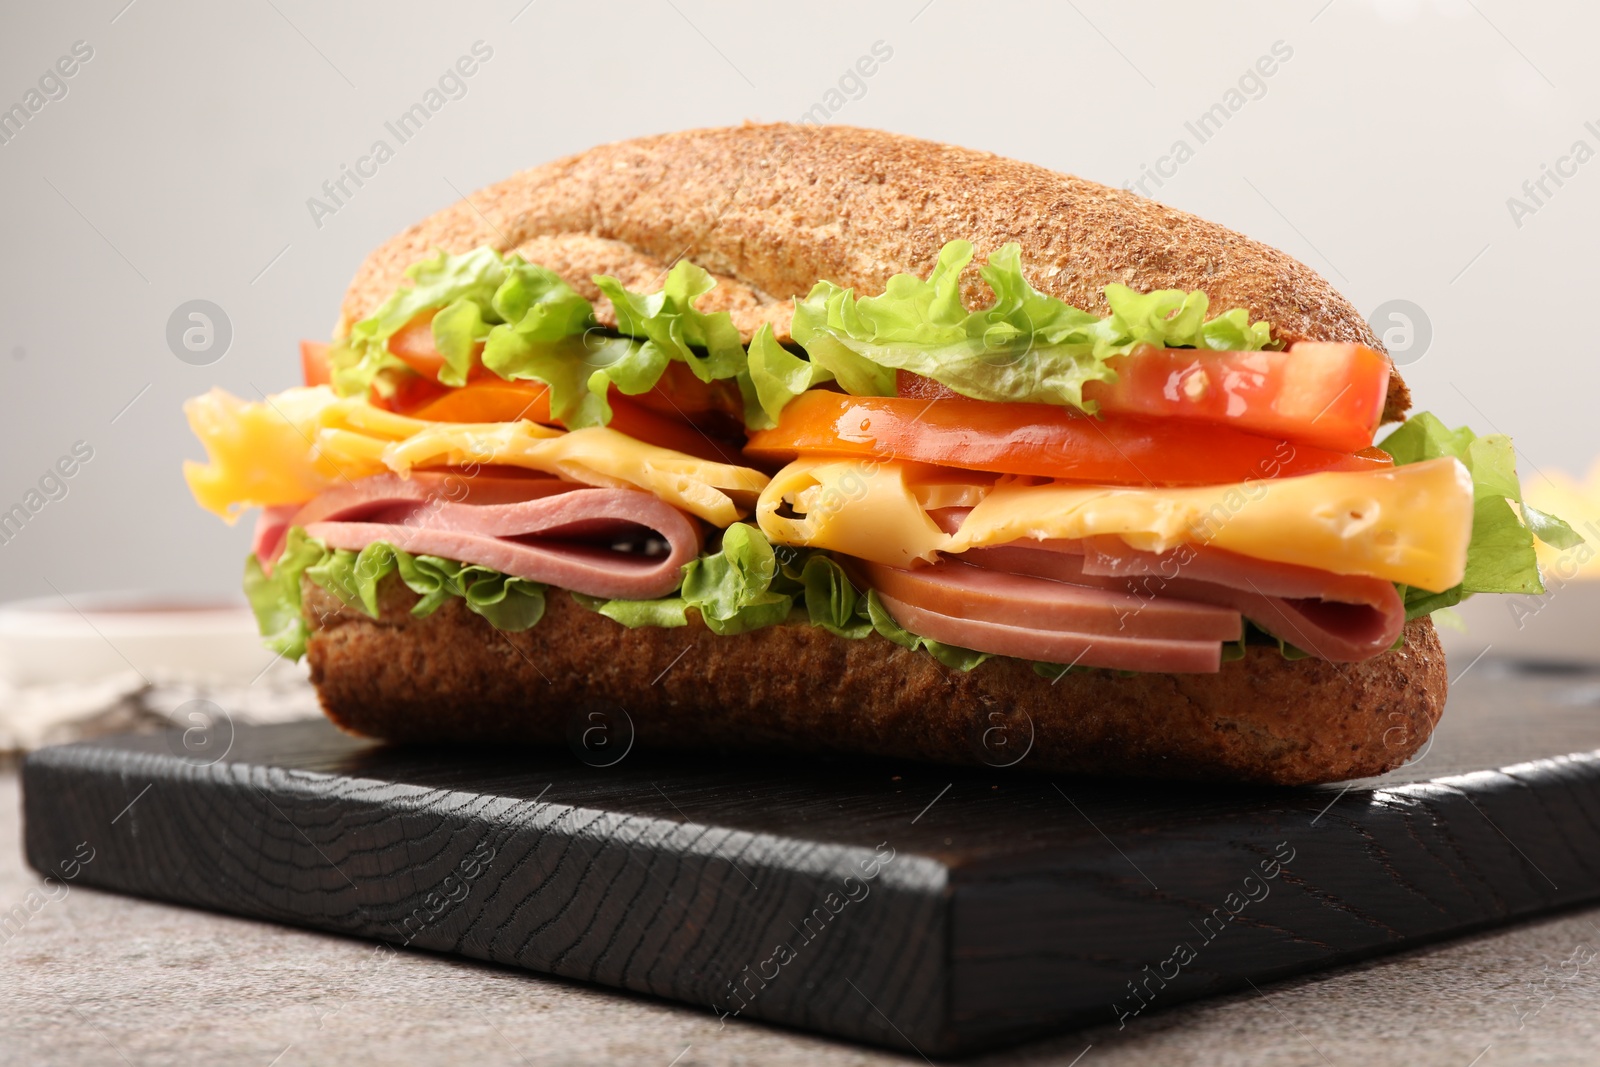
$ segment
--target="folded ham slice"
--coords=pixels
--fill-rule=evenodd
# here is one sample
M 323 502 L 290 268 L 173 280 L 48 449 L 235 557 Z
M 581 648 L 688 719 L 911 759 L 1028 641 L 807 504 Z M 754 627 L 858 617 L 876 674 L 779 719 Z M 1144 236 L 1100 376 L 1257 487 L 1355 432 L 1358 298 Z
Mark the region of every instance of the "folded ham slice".
M 297 504 L 266 506 L 258 518 L 254 532 L 251 551 L 261 563 L 264 569 L 269 573 L 273 565 L 282 552 L 286 536 L 295 515 L 303 505 Z
M 1127 593 L 984 569 L 957 561 L 945 561 L 908 570 L 863 562 L 852 566 L 875 592 L 890 615 L 904 628 L 933 640 L 988 653 L 1064 664 L 1146 671 L 1214 672 L 1219 669 L 1221 641 L 1239 639 L 1242 623 L 1237 611 L 1172 599 L 1150 608 L 1138 598 Z
M 456 503 L 485 504 L 518 502 L 579 488 L 576 484 L 548 475 L 519 469 L 484 465 L 471 470 L 449 468 L 414 471 L 411 478 L 427 498 L 437 498 Z M 251 550 L 268 573 L 282 551 L 288 530 L 299 521 L 301 525 L 326 511 L 318 512 L 344 497 L 325 495 L 310 502 L 265 507 L 257 521 Z
M 419 474 L 407 480 L 391 473 L 362 479 L 325 492 L 287 518 L 270 516 L 285 529 L 297 525 L 332 548 L 358 550 L 381 540 L 407 552 L 485 566 L 507 574 L 597 597 L 645 600 L 666 595 L 679 587 L 682 566 L 698 556 L 702 543 L 699 525 L 650 493 L 629 489 L 588 488 L 552 478 L 461 479 L 459 492 L 444 477 Z M 258 526 L 257 544 L 269 544 L 273 532 Z M 282 532 L 275 537 L 281 551 Z
M 1335 662 L 1359 662 L 1386 651 L 1398 641 L 1406 621 L 1404 602 L 1393 583 L 1379 578 L 1335 574 L 1301 566 L 1252 559 L 1218 549 L 1186 546 L 1161 554 L 1137 552 L 1116 538 L 1097 538 L 1085 543 L 1084 574 L 1134 580 L 1142 589 L 1172 587 L 1170 595 L 1235 608 L 1266 631 L 1318 657 Z
M 1339 575 L 1306 567 L 1253 559 L 1206 546 L 1181 546 L 1163 554 L 1135 551 L 1119 538 L 1105 537 L 1081 541 L 1028 541 L 967 551 L 958 558 L 976 566 L 1134 595 L 1149 611 L 1175 600 L 1214 605 L 1236 611 L 1269 633 L 1317 657 L 1336 662 L 1360 662 L 1394 646 L 1405 624 L 1404 602 L 1392 583 L 1367 576 Z M 958 530 L 970 508 L 944 508 L 929 514 L 947 534 Z
M 1221 644 L 1217 642 L 1108 637 L 1064 631 L 1039 630 L 1002 623 L 972 620 L 946 615 L 880 595 L 880 599 L 889 612 L 904 628 L 935 641 L 979 651 L 1057 664 L 1155 672 L 1214 673 L 1220 669 Z
M 1269 633 L 1317 657 L 1335 662 L 1359 662 L 1385 651 L 1398 640 L 1405 621 L 1405 606 L 1393 584 L 1377 578 L 1338 575 L 1292 565 L 1261 561 L 1202 546 L 1183 546 L 1161 555 L 1133 550 L 1116 538 L 1099 538 L 1083 543 L 1025 543 L 972 550 L 962 555 L 974 565 L 1132 594 L 1148 606 L 1174 599 L 1232 608 Z
M 1036 630 L 1069 631 L 1089 635 L 1219 642 L 1239 640 L 1243 623 L 1237 610 L 1173 598 L 1150 601 L 1128 592 L 975 566 L 953 557 L 934 565 L 905 569 L 863 562 L 852 567 L 864 577 L 867 585 L 882 594 L 948 615 Z

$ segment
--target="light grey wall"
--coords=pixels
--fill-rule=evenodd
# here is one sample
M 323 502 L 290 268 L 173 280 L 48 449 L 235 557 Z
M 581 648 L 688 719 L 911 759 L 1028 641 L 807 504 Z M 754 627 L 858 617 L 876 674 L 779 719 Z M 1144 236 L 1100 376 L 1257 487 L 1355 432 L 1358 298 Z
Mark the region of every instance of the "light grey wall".
M 460 3 L 321 4 L 303 0 L 97 0 L 92 3 L 9 5 L 0 20 L 0 108 L 16 103 L 79 40 L 94 53 L 0 152 L 0 510 L 18 501 L 79 440 L 94 454 L 12 542 L 0 545 L 0 597 L 137 586 L 220 591 L 234 588 L 249 530 L 227 528 L 192 505 L 179 473 L 181 459 L 200 455 L 178 413 L 181 400 L 216 384 L 243 395 L 296 383 L 298 338 L 326 336 L 348 277 L 374 243 L 464 194 L 518 169 L 601 142 L 676 128 L 797 117 L 818 103 L 839 105 L 831 118 L 979 147 L 1115 184 L 1135 179 L 1182 138 L 1194 152 L 1152 194 L 1282 247 L 1330 277 L 1365 313 L 1398 298 L 1426 310 L 1432 344 L 1405 369 L 1420 402 L 1448 419 L 1516 435 L 1528 477 L 1547 467 L 1585 468 L 1596 451 L 1594 424 L 1600 369 L 1586 336 L 1595 304 L 1600 160 L 1589 161 L 1516 220 L 1506 201 L 1580 139 L 1600 151 L 1600 78 L 1591 54 L 1600 18 L 1589 5 L 1530 5 L 1501 0 L 1348 0 L 1222 4 L 966 4 L 951 0 L 751 6 L 679 0 L 580 6 L 549 0 Z M 466 88 L 335 214 L 315 223 L 306 203 L 480 39 L 494 52 Z M 164 340 L 168 315 L 192 298 L 225 308 L 234 334 L 227 355 L 208 367 L 181 363 Z M 849 95 L 828 92 L 880 40 L 893 56 Z M 1275 44 L 1292 55 L 1240 98 L 1225 95 Z M 1215 103 L 1240 105 L 1204 144 L 1186 126 Z

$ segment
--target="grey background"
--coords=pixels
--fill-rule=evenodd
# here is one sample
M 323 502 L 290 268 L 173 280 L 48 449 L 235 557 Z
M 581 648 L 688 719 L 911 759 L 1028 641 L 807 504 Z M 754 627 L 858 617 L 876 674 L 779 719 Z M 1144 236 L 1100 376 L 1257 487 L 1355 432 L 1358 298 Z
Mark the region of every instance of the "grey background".
M 1421 306 L 1432 322 L 1432 346 L 1405 371 L 1421 404 L 1447 419 L 1516 436 L 1526 479 L 1547 468 L 1585 469 L 1596 452 L 1593 418 L 1600 366 L 1585 344 L 1596 279 L 1592 248 L 1600 212 L 1600 160 L 1591 160 L 1518 227 L 1506 202 L 1581 137 L 1600 150 L 1584 120 L 1600 120 L 1600 79 L 1591 54 L 1600 18 L 1591 7 L 1487 0 L 1344 0 L 1241 4 L 964 4 L 949 0 L 744 7 L 686 0 L 583 6 L 546 0 L 444 5 L 96 0 L 92 3 L 9 5 L 0 20 L 0 109 L 12 105 L 80 39 L 95 53 L 0 154 L 0 512 L 12 506 L 80 439 L 95 456 L 0 554 L 0 597 L 132 587 L 224 592 L 236 588 L 249 523 L 228 529 L 192 504 L 180 475 L 181 459 L 199 457 L 178 405 L 215 384 L 243 396 L 296 384 L 298 339 L 326 337 L 348 277 L 373 244 L 470 191 L 522 168 L 605 141 L 693 126 L 801 117 L 879 40 L 894 52 L 830 117 L 999 152 L 1120 186 L 1192 133 L 1185 129 L 1280 40 L 1294 55 L 1154 195 L 1288 250 L 1331 278 L 1365 314 L 1394 298 Z M 477 75 L 336 214 L 315 225 L 306 203 L 480 39 L 494 51 Z M 164 341 L 172 309 L 197 298 L 223 306 L 234 327 L 230 351 L 208 367 L 180 362 Z

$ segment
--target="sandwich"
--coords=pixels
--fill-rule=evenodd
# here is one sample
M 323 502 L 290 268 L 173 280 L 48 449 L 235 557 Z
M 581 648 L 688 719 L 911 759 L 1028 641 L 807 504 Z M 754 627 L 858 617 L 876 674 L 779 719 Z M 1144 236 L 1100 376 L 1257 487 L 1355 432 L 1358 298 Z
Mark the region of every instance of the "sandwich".
M 641 746 L 851 754 L 1165 779 L 1304 784 L 1378 775 L 1423 746 L 1445 706 L 1448 671 L 1430 616 L 1473 594 L 1540 591 L 1535 539 L 1563 548 L 1579 539 L 1561 520 L 1523 504 L 1510 441 L 1411 414 L 1408 389 L 1359 312 L 1313 271 L 1277 250 L 1138 195 L 992 155 L 870 130 L 776 124 L 695 131 L 610 144 L 515 175 L 417 223 L 374 251 L 355 273 L 330 342 L 302 345 L 303 386 L 244 400 L 213 390 L 185 407 L 208 458 L 184 471 L 197 502 L 231 521 L 260 508 L 244 585 L 270 648 L 307 658 L 324 711 L 345 731 L 396 742 L 563 743 L 578 723 L 625 720 Z

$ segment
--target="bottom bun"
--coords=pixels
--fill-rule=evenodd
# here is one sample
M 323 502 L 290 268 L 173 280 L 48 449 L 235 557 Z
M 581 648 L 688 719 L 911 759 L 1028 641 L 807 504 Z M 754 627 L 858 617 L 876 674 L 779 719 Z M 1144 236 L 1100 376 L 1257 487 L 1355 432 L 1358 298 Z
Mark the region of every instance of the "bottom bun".
M 697 621 L 684 628 L 628 628 L 582 607 L 563 591 L 550 590 L 544 619 L 525 633 L 502 633 L 454 599 L 423 619 L 409 614 L 416 596 L 391 576 L 381 588 L 379 619 L 372 619 L 307 580 L 303 589 L 311 676 L 329 718 L 352 733 L 401 742 L 579 743 L 592 724 L 632 723 L 615 736 L 653 747 L 854 753 L 938 762 L 1140 777 L 1298 785 L 1371 776 L 1398 766 L 1421 747 L 1442 714 L 1447 686 L 1445 658 L 1429 619 L 1408 622 L 1403 646 L 1357 665 L 1283 658 L 1275 647 L 1255 646 L 1215 674 L 1119 674 L 1103 670 L 1069 673 L 1053 683 L 1019 660 L 991 660 L 964 674 L 877 636 L 851 641 L 804 623 L 779 625 L 736 636 L 715 636 Z

